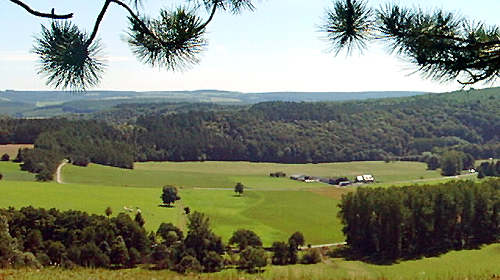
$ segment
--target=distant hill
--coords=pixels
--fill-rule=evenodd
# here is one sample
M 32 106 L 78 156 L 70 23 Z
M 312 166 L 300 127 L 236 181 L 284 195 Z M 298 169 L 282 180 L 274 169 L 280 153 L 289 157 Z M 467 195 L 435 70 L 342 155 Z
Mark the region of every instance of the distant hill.
M 406 97 L 426 94 L 426 92 L 410 91 L 380 91 L 358 92 L 274 92 L 246 93 L 230 91 L 212 90 L 178 91 L 148 91 L 144 92 L 128 91 L 91 91 L 83 93 L 79 92 L 49 91 L 23 91 L 8 90 L 0 92 L 0 115 L 8 115 L 17 117 L 40 118 L 72 114 L 86 114 L 108 109 L 121 104 L 142 103 L 186 102 L 191 103 L 209 103 L 233 105 L 246 105 L 271 101 L 313 102 L 322 101 L 340 101 L 374 99 L 393 97 Z

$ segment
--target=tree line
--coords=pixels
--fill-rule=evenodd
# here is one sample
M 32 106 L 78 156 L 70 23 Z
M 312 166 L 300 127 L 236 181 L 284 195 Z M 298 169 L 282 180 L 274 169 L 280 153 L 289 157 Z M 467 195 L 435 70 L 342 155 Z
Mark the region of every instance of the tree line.
M 40 209 L 25 207 L 18 210 L 12 208 L 0 210 L 0 268 L 8 268 L 56 266 L 71 268 L 78 266 L 97 268 L 128 268 L 143 264 L 153 269 L 168 269 L 182 273 L 191 272 L 216 272 L 228 267 L 236 267 L 253 273 L 268 264 L 268 253 L 264 250 L 259 236 L 250 230 L 240 229 L 235 231 L 228 244 L 236 246 L 237 250 L 224 244 L 221 238 L 212 232 L 209 218 L 203 213 L 195 212 L 187 215 L 187 229 L 185 233 L 170 223 L 162 223 L 156 232 L 147 233 L 144 227 L 145 221 L 138 208 L 133 220 L 129 214 L 121 213 L 112 218 L 112 209 L 108 207 L 103 215 L 90 215 L 84 212 L 71 210 L 65 211 Z M 274 242 L 272 250 L 272 263 L 279 265 L 293 264 L 299 262 L 309 264 L 321 261 L 321 256 L 317 250 L 307 251 L 302 258 L 297 257 L 299 246 L 303 245 L 305 241 L 303 236 L 299 231 L 290 236 L 288 243 Z
M 122 168 L 133 168 L 134 156 L 134 149 L 127 139 L 127 134 L 115 127 L 100 121 L 90 120 L 72 120 L 55 118 L 51 119 L 14 119 L 6 118 L 0 120 L 0 144 L 21 143 L 34 143 L 34 149 L 19 149 L 18 154 L 14 161 L 22 162 L 21 169 L 37 174 L 36 179 L 43 181 L 52 180 L 58 166 L 65 158 L 75 165 L 87 166 L 90 162 Z
M 481 245 L 500 241 L 500 181 L 492 179 L 478 183 L 470 181 L 455 181 L 438 185 L 411 186 L 402 188 L 392 187 L 387 189 L 379 188 L 360 188 L 356 191 L 344 195 L 341 199 L 339 216 L 343 224 L 343 230 L 348 244 L 355 254 L 374 259 L 392 261 L 404 258 L 411 258 L 442 253 L 452 250 L 458 250 L 466 248 L 474 248 Z
M 429 95 L 407 98 L 331 103 L 326 102 L 310 103 L 278 102 L 264 102 L 236 111 L 197 111 L 172 114 L 158 114 L 141 116 L 132 125 L 143 130 L 137 136 L 136 160 L 168 160 L 172 161 L 223 160 L 233 160 L 298 163 L 396 159 L 412 156 L 419 156 L 426 151 L 441 154 L 451 149 L 470 154 L 476 159 L 500 156 L 499 134 L 495 132 L 500 129 L 500 110 L 493 105 L 498 96 L 468 92 L 460 92 L 451 94 Z

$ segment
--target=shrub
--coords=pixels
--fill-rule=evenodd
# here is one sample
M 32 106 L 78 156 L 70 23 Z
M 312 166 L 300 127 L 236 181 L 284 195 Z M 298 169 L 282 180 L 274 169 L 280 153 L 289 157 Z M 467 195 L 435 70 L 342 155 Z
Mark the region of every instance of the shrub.
M 256 247 L 260 247 L 262 246 L 262 242 L 258 235 L 256 234 L 252 231 L 251 230 L 240 229 L 236 231 L 235 231 L 229 241 L 230 245 L 234 244 L 238 244 L 240 251 L 244 250 L 246 247 L 251 246 Z
M 320 252 L 319 249 L 315 248 L 313 249 L 309 249 L 303 256 L 301 260 L 301 263 L 304 264 L 315 264 L 321 262 L 322 257 Z
M 176 265 L 175 270 L 181 273 L 188 273 L 190 272 L 195 273 L 200 273 L 203 269 L 203 268 L 199 262 L 195 257 L 188 255 L 187 255 L 182 258 L 180 262 Z
M 50 264 L 50 259 L 47 254 L 46 254 L 42 252 L 36 254 L 36 257 L 39 263 L 43 266 L 49 266 Z
M 261 248 L 248 247 L 240 253 L 239 268 L 244 269 L 248 272 L 252 273 L 255 272 L 261 268 L 266 266 L 267 264 L 266 252 Z
M 205 258 L 203 258 L 204 271 L 207 272 L 216 272 L 221 271 L 224 267 L 224 260 L 222 256 L 213 251 L 210 251 Z
M 10 156 L 6 153 L 2 155 L 1 160 L 2 161 L 9 161 L 10 160 Z
M 288 247 L 286 243 L 284 242 L 274 242 L 272 245 L 273 256 L 272 257 L 272 264 L 277 265 L 286 265 L 288 262 Z

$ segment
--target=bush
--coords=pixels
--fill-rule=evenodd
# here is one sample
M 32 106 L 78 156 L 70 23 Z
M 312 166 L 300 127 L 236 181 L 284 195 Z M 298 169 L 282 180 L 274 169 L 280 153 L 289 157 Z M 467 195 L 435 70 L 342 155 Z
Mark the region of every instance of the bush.
M 47 254 L 46 254 L 42 252 L 36 254 L 36 257 L 39 263 L 43 266 L 49 266 L 50 264 L 50 259 Z
M 2 155 L 1 160 L 2 161 L 9 161 L 10 160 L 10 156 L 6 153 Z
M 235 231 L 229 241 L 230 245 L 234 244 L 238 244 L 240 251 L 244 250 L 246 247 L 251 246 L 256 247 L 260 247 L 262 246 L 262 242 L 258 235 L 252 231 L 251 230 L 239 229 L 239 230 Z
M 88 157 L 84 156 L 76 156 L 72 158 L 72 164 L 76 166 L 87 167 L 89 164 L 90 163 L 90 159 Z
M 320 251 L 316 248 L 312 249 L 309 249 L 303 256 L 301 260 L 301 263 L 304 264 L 315 264 L 321 262 L 322 258 Z
M 257 271 L 261 268 L 266 266 L 267 264 L 266 252 L 261 248 L 248 247 L 240 253 L 239 268 L 244 269 L 248 272 L 252 273 Z
M 199 262 L 195 257 L 188 255 L 187 255 L 182 258 L 180 262 L 176 265 L 175 270 L 181 273 L 188 273 L 190 272 L 195 273 L 200 273 L 203 269 L 203 268 Z
M 286 265 L 288 262 L 288 247 L 286 243 L 284 242 L 274 242 L 272 245 L 273 256 L 272 257 L 272 264 L 277 265 Z
M 216 272 L 221 271 L 224 267 L 224 260 L 222 256 L 211 250 L 203 260 L 204 270 L 204 272 Z

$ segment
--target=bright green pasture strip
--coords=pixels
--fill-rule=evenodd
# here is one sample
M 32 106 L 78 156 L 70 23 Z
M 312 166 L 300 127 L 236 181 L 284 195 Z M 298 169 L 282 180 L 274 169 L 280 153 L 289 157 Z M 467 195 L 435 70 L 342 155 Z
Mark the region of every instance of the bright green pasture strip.
M 243 213 L 254 205 L 258 204 L 268 192 L 248 191 L 241 197 L 236 196 L 233 191 L 219 190 L 191 190 L 187 189 L 181 191 L 182 201 L 183 205 L 187 205 L 193 210 L 202 212 L 209 215 L 214 232 L 222 237 L 224 241 L 228 241 L 234 231 L 241 228 L 253 230 L 260 236 L 264 243 L 270 244 L 280 235 L 280 231 L 271 226 L 266 225 L 261 219 L 257 219 L 250 217 L 246 217 Z M 290 220 L 291 225 L 295 222 Z
M 5 181 L 34 181 L 35 179 L 35 174 L 20 170 L 20 164 L 9 161 L 6 162 L 0 161 L 0 172 L 3 176 L 2 180 Z M 0 184 L 2 184 L 1 180 Z
M 134 171 L 92 164 L 85 168 L 66 165 L 63 169 L 63 180 L 72 183 L 92 184 L 120 186 L 149 187 L 157 187 L 169 184 L 187 187 L 203 187 L 216 188 L 233 187 L 237 182 L 241 182 L 249 188 L 266 189 L 282 188 L 299 189 L 323 186 L 325 184 L 296 182 L 287 178 L 271 178 L 268 173 L 282 171 L 289 175 L 296 174 L 301 174 L 330 177 L 337 176 L 346 176 L 352 179 L 355 175 L 366 174 L 373 174 L 379 183 L 392 183 L 431 178 L 440 178 L 439 172 L 426 170 L 425 164 L 413 162 L 360 162 L 313 164 L 285 164 L 238 162 L 184 162 L 180 163 L 168 162 L 150 162 L 146 163 L 136 163 Z
M 224 240 L 228 240 L 234 231 L 241 228 L 253 230 L 260 236 L 265 245 L 269 245 L 276 241 L 287 240 L 290 235 L 297 231 L 303 232 L 307 243 L 322 244 L 344 241 L 339 221 L 336 216 L 338 209 L 338 201 L 306 191 L 246 191 L 242 197 L 235 196 L 234 192 L 223 190 L 205 190 L 187 189 L 181 191 L 182 203 L 188 206 L 193 210 L 201 211 L 209 215 L 214 232 L 222 236 Z
M 273 236 L 272 241 L 286 241 L 290 235 L 296 231 L 300 231 L 304 234 L 307 244 L 322 244 L 338 242 L 343 242 L 345 239 L 341 231 L 341 225 L 337 215 L 339 209 L 337 205 L 339 201 L 310 192 L 302 191 L 272 191 L 268 192 L 259 192 L 263 198 L 256 204 L 244 211 L 243 216 L 260 221 L 264 224 L 272 227 L 279 231 L 279 236 Z
M 198 170 L 194 168 L 188 171 L 177 171 L 168 169 L 162 170 L 156 169 L 150 170 L 138 168 L 133 170 L 123 169 L 93 164 L 86 167 L 78 167 L 68 164 L 63 167 L 62 176 L 64 182 L 84 184 L 92 184 L 116 186 L 139 187 L 160 187 L 166 185 L 174 185 L 182 187 L 223 188 L 233 188 L 238 181 L 250 188 L 263 188 L 267 189 L 280 188 L 298 189 L 325 185 L 317 183 L 312 184 L 295 181 L 287 178 L 273 178 L 267 175 L 233 175 L 230 171 L 226 174 L 198 172 Z
M 90 213 L 103 215 L 106 207 L 110 206 L 113 211 L 113 215 L 123 212 L 128 212 L 124 210 L 124 207 L 136 209 L 136 206 L 140 208 L 146 221 L 146 229 L 156 231 L 161 222 L 178 221 L 181 214 L 181 209 L 177 208 L 166 208 L 158 207 L 161 192 L 160 188 L 121 188 L 105 186 L 94 186 L 74 184 L 41 183 L 35 182 L 4 182 L 0 184 L 0 207 L 4 208 L 11 206 L 18 208 L 25 206 L 43 207 L 48 209 L 53 208 L 64 210 L 71 209 L 85 211 Z M 135 215 L 135 211 L 131 216 Z
M 167 208 L 159 207 L 161 188 L 142 188 L 89 185 L 7 181 L 0 184 L 0 207 L 7 207 L 12 206 L 17 208 L 31 205 L 35 207 L 82 210 L 90 213 L 103 214 L 105 208 L 109 206 L 113 209 L 114 215 L 120 212 L 125 212 L 124 207 L 135 209 L 140 208 L 145 219 L 147 230 L 156 230 L 161 222 L 171 222 L 184 229 L 186 218 L 183 212 L 184 207 L 189 206 L 192 211 L 199 211 L 210 215 L 213 230 L 227 241 L 235 230 L 242 228 L 254 230 L 261 236 L 265 244 L 270 245 L 273 241 L 285 240 L 294 232 L 298 230 L 304 232 L 308 242 L 330 243 L 342 240 L 340 226 L 335 218 L 337 201 L 305 191 L 246 191 L 243 196 L 237 197 L 232 190 L 202 189 L 180 189 L 181 199 L 174 208 Z
M 190 187 L 218 187 L 231 186 L 232 182 L 223 176 L 197 173 L 195 169 L 188 172 L 174 172 L 167 170 L 133 170 L 117 168 L 94 164 L 91 164 L 87 167 L 77 167 L 69 164 L 63 167 L 62 173 L 64 182 L 87 184 L 104 184 L 112 186 L 154 187 L 161 187 L 165 185 L 172 185 Z
M 78 268 L 73 270 L 66 270 L 55 268 L 48 268 L 40 270 L 0 270 L 0 278 L 11 280 L 23 279 L 44 280 L 54 280 L 71 279 L 76 280 L 99 279 L 107 279 L 126 280 L 131 279 L 142 280 L 159 279 L 192 280 L 196 279 L 205 280 L 233 280 L 237 279 L 284 280 L 301 280 L 305 279 L 318 280 L 372 279 L 380 279 L 414 280 L 418 279 L 449 280 L 467 279 L 472 280 L 494 280 L 493 275 L 500 275 L 500 267 L 497 262 L 500 257 L 500 244 L 493 244 L 478 250 L 452 252 L 437 258 L 431 258 L 405 262 L 389 266 L 383 266 L 371 265 L 356 261 L 348 261 L 337 259 L 329 260 L 325 263 L 313 265 L 275 266 L 268 266 L 262 274 L 248 274 L 232 270 L 225 270 L 218 273 L 194 275 L 182 275 L 169 271 L 160 271 L 141 269 L 111 270 Z
M 179 172 L 186 172 L 195 170 L 199 173 L 217 174 L 248 175 L 268 175 L 272 172 L 282 171 L 288 175 L 297 174 L 303 174 L 315 176 L 344 176 L 351 177 L 364 174 L 373 174 L 378 182 L 382 182 L 411 180 L 423 178 L 429 178 L 440 177 L 439 172 L 426 170 L 426 164 L 417 162 L 392 162 L 388 163 L 377 161 L 331 163 L 315 164 L 288 164 L 266 163 L 236 162 L 218 162 L 158 162 L 136 163 L 134 167 L 138 170 L 153 170 Z
M 485 246 L 482 250 L 470 250 L 454 251 L 439 257 L 426 258 L 419 260 L 406 261 L 390 266 L 366 265 L 372 270 L 377 272 L 377 276 L 382 276 L 391 279 L 403 278 L 410 279 L 424 279 L 449 278 L 454 277 L 457 279 L 466 279 L 469 274 L 481 273 L 498 276 L 500 273 L 500 244 L 497 243 L 489 246 Z

